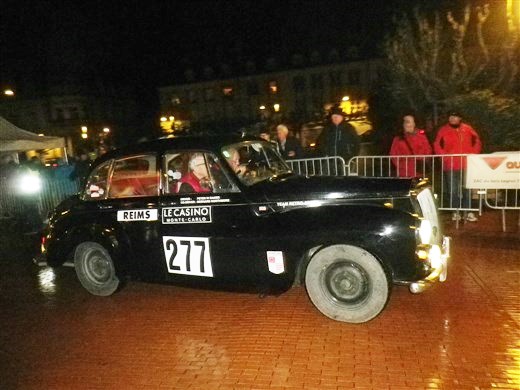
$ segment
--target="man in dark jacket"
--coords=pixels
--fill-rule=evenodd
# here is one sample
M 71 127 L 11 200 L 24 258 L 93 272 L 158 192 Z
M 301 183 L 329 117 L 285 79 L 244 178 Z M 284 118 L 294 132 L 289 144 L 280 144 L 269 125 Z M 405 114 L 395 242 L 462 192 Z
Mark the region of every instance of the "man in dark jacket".
M 320 155 L 325 156 L 339 156 L 343 157 L 346 164 L 351 157 L 358 155 L 360 147 L 360 142 L 359 137 L 354 128 L 349 124 L 344 121 L 344 114 L 340 107 L 335 107 L 331 110 L 330 117 L 331 123 L 324 128 L 318 139 L 317 144 Z

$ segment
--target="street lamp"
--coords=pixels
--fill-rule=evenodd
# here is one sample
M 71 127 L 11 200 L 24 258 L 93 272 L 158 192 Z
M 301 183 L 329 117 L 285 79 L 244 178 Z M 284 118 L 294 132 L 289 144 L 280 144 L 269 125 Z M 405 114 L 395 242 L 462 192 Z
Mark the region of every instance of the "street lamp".
M 343 96 L 341 100 L 344 102 L 349 101 L 350 100 L 349 96 Z
M 14 91 L 10 89 L 5 89 L 4 91 L 4 95 L 9 96 L 14 96 Z
M 280 104 L 276 103 L 273 105 L 273 107 L 275 112 L 279 112 L 280 110 Z
M 110 131 L 111 130 L 107 127 L 103 128 L 103 130 L 104 133 L 109 133 Z

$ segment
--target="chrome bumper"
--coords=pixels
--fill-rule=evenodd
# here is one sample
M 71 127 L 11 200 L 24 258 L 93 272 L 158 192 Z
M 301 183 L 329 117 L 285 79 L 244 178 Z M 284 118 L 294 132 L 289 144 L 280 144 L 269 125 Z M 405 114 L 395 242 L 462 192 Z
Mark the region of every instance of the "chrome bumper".
M 431 251 L 429 257 L 430 263 L 434 267 L 432 272 L 424 279 L 410 283 L 409 288 L 410 292 L 416 294 L 424 291 L 433 285 L 436 281 L 444 282 L 447 278 L 448 261 L 450 257 L 450 251 L 451 237 L 445 236 L 443 239 L 442 247 L 434 246 Z

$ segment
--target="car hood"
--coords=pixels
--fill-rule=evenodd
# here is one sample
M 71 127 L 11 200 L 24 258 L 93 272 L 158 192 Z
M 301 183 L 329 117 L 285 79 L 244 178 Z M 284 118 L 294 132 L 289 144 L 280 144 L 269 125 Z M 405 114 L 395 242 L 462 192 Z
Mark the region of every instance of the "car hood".
M 329 200 L 338 199 L 373 199 L 395 197 L 408 197 L 413 184 L 413 179 L 379 178 L 342 177 L 322 176 L 315 176 L 311 177 L 297 176 L 291 176 L 286 178 L 269 180 L 258 183 L 253 187 L 264 195 L 265 199 L 269 201 L 294 200 L 308 200 L 325 199 Z

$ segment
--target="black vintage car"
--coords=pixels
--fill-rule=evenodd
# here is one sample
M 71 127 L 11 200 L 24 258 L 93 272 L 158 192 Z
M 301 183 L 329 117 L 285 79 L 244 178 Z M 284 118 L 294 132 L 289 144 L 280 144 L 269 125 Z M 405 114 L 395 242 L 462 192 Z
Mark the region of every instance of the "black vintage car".
M 304 285 L 312 302 L 325 315 L 336 320 L 355 323 L 366 322 L 379 314 L 387 303 L 393 285 L 408 285 L 411 292 L 421 292 L 434 282 L 445 279 L 449 252 L 449 238 L 442 236 L 433 195 L 427 182 L 416 179 L 375 179 L 351 177 L 305 177 L 292 173 L 270 142 L 236 137 L 202 138 L 181 137 L 144 143 L 107 153 L 95 162 L 81 193 L 61 203 L 52 214 L 42 237 L 42 259 L 55 268 L 72 259 L 80 282 L 90 293 L 103 296 L 112 295 L 128 278 L 196 287 L 278 294 L 298 284 Z

